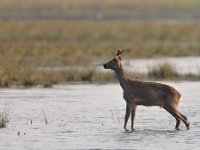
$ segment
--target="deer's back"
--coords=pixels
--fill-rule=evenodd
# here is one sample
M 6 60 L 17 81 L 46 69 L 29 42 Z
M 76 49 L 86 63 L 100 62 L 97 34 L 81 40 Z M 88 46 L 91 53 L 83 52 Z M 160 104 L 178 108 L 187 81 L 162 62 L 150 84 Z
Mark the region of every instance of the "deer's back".
M 129 80 L 129 84 L 127 92 L 125 90 L 124 92 L 130 96 L 135 99 L 137 105 L 153 106 L 156 105 L 161 106 L 161 107 L 165 105 L 173 105 L 177 106 L 180 100 L 181 94 L 174 88 L 168 85 L 159 83 L 151 82 L 145 82 L 141 81 Z

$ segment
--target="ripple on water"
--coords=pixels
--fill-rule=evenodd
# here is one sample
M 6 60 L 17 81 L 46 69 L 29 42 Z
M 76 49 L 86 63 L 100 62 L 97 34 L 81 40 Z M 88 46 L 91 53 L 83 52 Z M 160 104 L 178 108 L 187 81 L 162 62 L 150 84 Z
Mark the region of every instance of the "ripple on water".
M 199 99 L 200 83 L 195 82 L 195 90 L 190 89 L 188 93 L 188 87 L 193 87 L 194 83 L 192 82 L 187 82 L 185 83 L 175 83 L 173 84 L 183 95 L 182 101 L 180 107 L 183 112 L 187 115 L 191 122 L 191 130 L 186 130 L 183 122 L 181 125 L 181 130 L 177 132 L 174 128 L 175 124 L 175 119 L 169 115 L 166 111 L 163 111 L 158 108 L 145 108 L 147 107 L 138 108 L 138 112 L 136 113 L 135 128 L 135 132 L 124 132 L 123 127 L 123 121 L 125 110 L 125 103 L 122 97 L 122 92 L 118 84 L 114 84 L 101 86 L 89 85 L 80 86 L 76 85 L 62 86 L 50 90 L 46 89 L 28 89 L 24 92 L 22 89 L 18 94 L 15 89 L 5 89 L 1 91 L 2 98 L 0 101 L 0 105 L 4 106 L 5 103 L 4 98 L 9 101 L 11 112 L 11 117 L 8 128 L 2 129 L 0 136 L 2 140 L 0 144 L 0 149 L 25 149 L 34 149 L 33 146 L 37 149 L 56 149 L 63 150 L 67 148 L 70 149 L 90 149 L 94 148 L 117 149 L 163 149 L 167 150 L 178 149 L 187 149 L 198 150 L 200 146 L 200 119 L 199 110 L 200 106 Z M 45 110 L 46 117 L 49 121 L 49 124 L 45 125 L 42 110 Z M 17 132 L 27 133 L 26 134 L 18 137 Z M 30 120 L 33 120 L 33 125 L 30 124 Z M 130 121 L 127 126 L 130 128 Z M 106 94 L 100 94 L 105 91 Z M 68 88 L 70 91 L 65 92 Z M 192 97 L 192 105 L 191 101 L 190 97 Z M 22 102 L 18 100 L 22 98 Z

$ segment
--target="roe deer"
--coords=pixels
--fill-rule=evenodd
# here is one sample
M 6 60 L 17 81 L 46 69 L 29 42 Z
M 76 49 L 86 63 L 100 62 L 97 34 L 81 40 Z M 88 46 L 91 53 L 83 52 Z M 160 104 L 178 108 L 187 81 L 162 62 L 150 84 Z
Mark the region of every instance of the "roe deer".
M 114 55 L 114 59 L 110 60 L 110 61 L 103 65 L 105 69 L 109 69 L 113 70 L 116 74 L 124 93 L 123 92 L 123 96 L 126 102 L 126 111 L 124 125 L 124 129 L 127 130 L 126 127 L 130 114 L 131 114 L 131 129 L 134 130 L 133 126 L 134 124 L 135 113 L 136 111 L 137 105 L 152 106 L 158 106 L 162 107 L 172 115 L 176 120 L 176 124 L 175 129 L 179 130 L 180 122 L 181 121 L 183 121 L 188 129 L 189 129 L 190 123 L 189 125 L 189 121 L 178 109 L 178 105 L 180 101 L 181 95 L 176 89 L 168 85 L 152 82 L 147 82 L 135 80 L 132 80 L 126 77 L 123 70 L 121 62 L 122 60 L 121 54 L 125 51 L 123 50 L 118 50 L 116 54 Z

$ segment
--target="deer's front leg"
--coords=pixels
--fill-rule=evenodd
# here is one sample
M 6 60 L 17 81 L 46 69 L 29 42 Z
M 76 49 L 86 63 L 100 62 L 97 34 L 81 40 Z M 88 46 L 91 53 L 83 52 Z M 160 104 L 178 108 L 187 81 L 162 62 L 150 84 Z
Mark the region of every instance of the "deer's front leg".
M 137 107 L 136 105 L 133 105 L 132 109 L 131 120 L 131 130 L 133 131 L 134 130 L 133 125 L 134 127 L 134 123 L 135 115 Z
M 126 111 L 124 123 L 124 128 L 127 132 L 126 126 L 131 112 L 131 108 L 132 108 L 130 103 L 127 102 L 126 105 Z

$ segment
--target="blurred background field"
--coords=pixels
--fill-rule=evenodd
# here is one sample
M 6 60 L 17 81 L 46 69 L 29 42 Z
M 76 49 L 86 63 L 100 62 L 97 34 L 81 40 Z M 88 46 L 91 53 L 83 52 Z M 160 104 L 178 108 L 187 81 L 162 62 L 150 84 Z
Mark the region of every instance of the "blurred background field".
M 125 1 L 117 0 L 41 0 L 43 1 L 37 0 L 1 0 L 1 13 L 0 17 L 6 19 L 64 19 L 95 20 L 103 20 L 110 21 L 117 20 L 136 21 L 140 20 L 147 21 L 155 20 L 160 21 L 166 20 L 171 21 L 188 21 L 192 19 L 199 19 L 199 6 L 200 2 L 197 0 L 167 0 L 169 1 L 162 0 L 123 0 Z
M 43 85 L 47 87 L 57 83 L 80 81 L 95 82 L 100 82 L 115 81 L 113 74 L 109 72 L 96 71 L 95 67 L 99 66 L 112 57 L 115 50 L 120 49 L 128 49 L 125 59 L 144 58 L 150 58 L 200 56 L 200 52 L 200 1 L 196 0 L 171 0 L 167 1 L 161 0 L 63 0 L 45 0 L 41 1 L 37 0 L 0 0 L 0 87 L 5 87 L 13 85 L 23 85 L 27 86 L 38 85 Z M 149 69 L 149 73 L 145 74 L 138 74 L 137 70 L 129 73 L 132 77 L 141 79 L 152 80 L 161 80 L 165 79 L 170 80 L 200 80 L 200 73 L 195 75 L 190 73 L 181 76 L 174 66 L 174 64 L 165 63 Z M 66 69 L 57 69 L 64 67 Z

